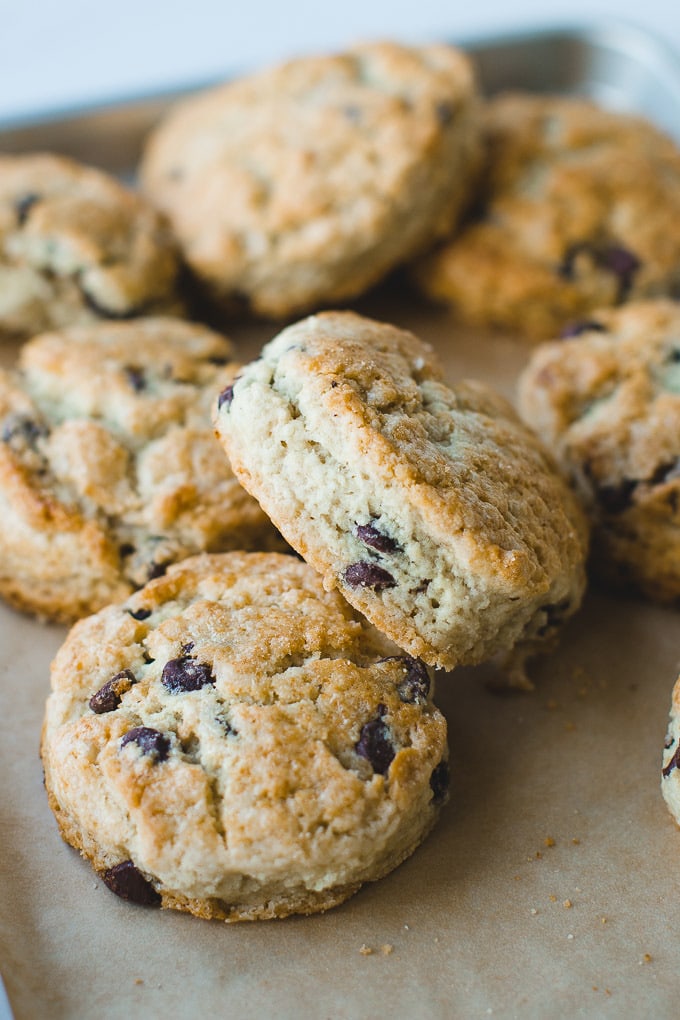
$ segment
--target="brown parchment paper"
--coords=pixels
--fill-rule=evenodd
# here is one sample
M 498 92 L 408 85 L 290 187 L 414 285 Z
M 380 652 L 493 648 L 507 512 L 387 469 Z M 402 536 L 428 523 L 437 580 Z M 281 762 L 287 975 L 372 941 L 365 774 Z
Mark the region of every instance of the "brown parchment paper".
M 77 853 L 62 843 L 44 795 L 37 747 L 51 659 L 66 633 L 0 607 L 0 964 L 16 1019 L 161 1017 L 316 1018 L 586 1017 L 675 1018 L 680 1014 L 680 837 L 659 793 L 661 755 L 672 686 L 680 664 L 680 614 L 639 601 L 592 592 L 565 631 L 559 649 L 532 666 L 536 692 L 502 697 L 488 690 L 496 676 L 489 666 L 439 676 L 436 699 L 448 718 L 452 764 L 452 796 L 437 828 L 413 857 L 392 874 L 326 915 L 230 926 L 127 904 L 111 895 Z M 486 379 L 510 395 L 528 350 L 516 340 L 469 335 L 443 312 L 428 310 L 401 289 L 372 296 L 359 310 L 415 330 L 437 346 L 452 380 L 466 375 Z M 261 326 L 231 330 L 245 357 L 252 356 L 275 329 Z

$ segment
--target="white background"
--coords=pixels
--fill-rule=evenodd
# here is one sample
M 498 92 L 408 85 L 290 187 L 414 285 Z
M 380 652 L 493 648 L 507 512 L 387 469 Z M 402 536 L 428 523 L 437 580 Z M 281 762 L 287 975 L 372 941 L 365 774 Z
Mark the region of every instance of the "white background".
M 437 38 L 455 41 L 519 28 L 623 20 L 652 31 L 680 51 L 680 0 L 597 0 L 558 0 L 549 4 L 544 0 L 363 0 L 243 0 L 193 0 L 180 3 L 131 0 L 0 0 L 0 121 L 42 112 L 212 79 L 296 53 L 340 48 L 361 38 L 393 37 L 414 42 Z

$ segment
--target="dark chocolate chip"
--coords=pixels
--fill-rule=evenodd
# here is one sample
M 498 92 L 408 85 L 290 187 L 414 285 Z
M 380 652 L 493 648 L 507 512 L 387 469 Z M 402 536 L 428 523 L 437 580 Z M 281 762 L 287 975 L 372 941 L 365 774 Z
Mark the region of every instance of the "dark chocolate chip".
M 568 325 L 560 332 L 560 338 L 565 339 L 579 336 L 587 332 L 606 332 L 606 327 L 601 323 L 595 320 L 581 320 Z
M 638 484 L 638 480 L 631 480 L 625 479 L 617 485 L 604 485 L 597 487 L 597 497 L 604 510 L 608 513 L 614 515 L 621 513 L 629 509 L 632 504 L 632 496 Z
M 120 705 L 123 694 L 127 693 L 137 681 L 133 671 L 126 669 L 115 675 L 100 688 L 89 700 L 89 707 L 96 714 L 104 714 L 115 710 Z
M 147 384 L 144 369 L 131 365 L 126 365 L 122 368 L 129 384 L 135 392 L 141 392 L 145 389 Z
M 674 754 L 662 771 L 662 777 L 667 778 L 674 769 L 680 767 L 680 744 Z
M 401 656 L 390 656 L 380 660 L 384 662 L 393 661 L 401 663 L 405 671 L 405 677 L 397 684 L 397 692 L 402 702 L 422 705 L 426 703 L 430 689 L 430 677 L 426 666 L 422 660 L 406 655 Z
M 37 440 L 49 436 L 49 430 L 45 425 L 25 414 L 17 413 L 11 413 L 4 419 L 0 435 L 3 442 L 11 444 L 15 439 L 34 448 Z
M 120 863 L 102 873 L 101 877 L 106 886 L 114 893 L 122 899 L 141 905 L 154 906 L 160 905 L 162 897 L 136 867 L 130 859 Z
M 233 391 L 235 382 L 227 386 L 219 395 L 217 403 L 218 410 L 225 406 L 229 408 L 233 400 Z
M 389 553 L 401 551 L 401 546 L 392 538 L 380 530 L 372 523 L 361 525 L 356 523 L 354 533 L 364 544 L 380 552 Z
M 135 551 L 135 546 L 130 543 L 124 543 L 119 546 L 119 554 L 121 558 L 125 558 L 131 556 Z
M 433 799 L 435 803 L 440 804 L 446 800 L 448 794 L 450 779 L 450 774 L 448 762 L 442 760 L 434 769 L 430 778 L 430 786 L 433 792 Z
M 147 579 L 150 581 L 162 576 L 165 574 L 170 563 L 169 561 L 161 562 L 152 561 L 148 566 L 147 571 Z
M 389 572 L 376 564 L 363 561 L 359 561 L 348 566 L 343 573 L 343 580 L 352 588 L 369 587 L 377 591 L 396 586 L 396 581 Z
M 386 709 L 384 705 L 380 704 L 377 709 L 377 716 L 362 726 L 359 739 L 355 746 L 356 753 L 368 761 L 375 772 L 384 775 L 388 772 L 391 763 L 395 756 L 395 749 L 390 738 L 390 732 L 383 719 Z
M 437 118 L 441 126 L 447 126 L 453 120 L 454 114 L 454 108 L 452 104 L 445 101 L 437 103 L 436 111 Z
M 162 672 L 161 681 L 163 685 L 170 693 L 175 694 L 197 691 L 208 685 L 214 685 L 216 680 L 209 665 L 205 663 L 201 663 L 188 656 L 184 655 L 175 659 L 169 660 L 165 665 Z
M 152 612 L 150 609 L 142 608 L 135 610 L 127 609 L 126 611 L 134 620 L 142 621 L 146 619 L 151 616 Z
M 15 203 L 15 209 L 19 226 L 23 226 L 27 220 L 32 207 L 41 200 L 41 196 L 36 193 L 29 193 L 19 198 Z
M 120 745 L 121 749 L 128 744 L 132 742 L 136 743 L 144 755 L 152 758 L 158 763 L 165 761 L 169 755 L 171 744 L 167 736 L 152 728 L 142 726 L 131 729 L 122 737 Z

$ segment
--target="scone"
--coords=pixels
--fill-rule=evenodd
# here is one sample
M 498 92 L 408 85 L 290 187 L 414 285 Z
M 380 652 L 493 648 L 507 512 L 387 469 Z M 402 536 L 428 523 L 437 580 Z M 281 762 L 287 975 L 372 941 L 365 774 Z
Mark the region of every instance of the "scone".
M 461 317 L 474 322 L 501 327 L 543 341 L 598 307 L 614 306 L 635 298 L 680 294 L 680 234 L 668 226 L 680 217 L 680 151 L 670 139 L 642 119 L 604 111 L 582 99 L 511 94 L 492 99 L 486 109 L 487 170 L 473 216 L 464 229 L 416 266 L 417 283 L 430 296 L 451 304 Z
M 519 398 L 522 415 L 552 447 L 578 489 L 594 524 L 593 543 L 594 565 L 603 576 L 618 586 L 634 586 L 653 599 L 666 602 L 680 598 L 680 305 L 666 300 L 633 303 L 619 310 L 601 310 L 574 328 L 575 336 L 538 346 L 520 381 Z
M 418 48 L 382 43 L 361 46 L 337 56 L 301 58 L 188 99 L 173 109 L 151 138 L 141 168 L 142 185 L 150 199 L 168 215 L 190 268 L 218 302 L 245 301 L 255 313 L 278 318 L 350 298 L 370 287 L 395 266 L 423 250 L 452 227 L 468 197 L 479 154 L 476 94 L 469 60 L 457 50 L 441 45 Z
M 215 424 L 235 473 L 295 549 L 322 574 L 326 589 L 336 588 L 400 647 L 431 664 L 451 668 L 460 663 L 474 663 L 548 636 L 578 607 L 584 587 L 585 522 L 575 499 L 537 439 L 521 424 L 508 402 L 479 382 L 446 385 L 432 349 L 408 332 L 346 312 L 313 316 L 282 331 L 219 397 Z
M 166 222 L 149 204 L 106 173 L 57 155 L 0 155 L 0 336 L 26 338 L 45 330 L 112 319 L 182 311 L 177 292 L 179 257 Z
M 253 499 L 246 494 L 232 474 L 210 425 L 210 405 L 216 392 L 231 376 L 231 345 L 215 332 L 177 319 L 150 318 L 132 322 L 75 327 L 36 338 L 23 347 L 17 373 L 0 372 L 0 594 L 16 606 L 49 619 L 69 621 L 125 596 L 180 558 L 205 550 L 282 548 L 281 540 Z
M 313 569 L 291 556 L 231 553 L 196 557 L 175 566 L 129 600 L 78 623 L 55 658 L 42 742 L 46 789 L 64 838 L 89 859 L 108 887 L 127 900 L 185 910 L 202 917 L 233 921 L 324 911 L 397 866 L 423 840 L 447 795 L 446 721 L 432 703 L 427 667 L 394 649 L 336 593 L 326 593 Z

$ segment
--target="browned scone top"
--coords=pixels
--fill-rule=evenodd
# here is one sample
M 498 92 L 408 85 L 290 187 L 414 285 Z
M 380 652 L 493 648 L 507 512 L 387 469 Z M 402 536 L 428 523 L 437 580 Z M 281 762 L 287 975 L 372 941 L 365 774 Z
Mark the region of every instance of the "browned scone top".
M 314 570 L 290 555 L 233 553 L 186 559 L 127 600 L 77 624 L 54 660 L 41 749 L 48 795 L 64 838 L 82 851 L 112 890 L 127 899 L 230 921 L 323 911 L 398 865 L 428 833 L 447 794 L 446 722 L 431 701 L 431 679 L 424 664 L 401 654 L 336 593 L 327 593 Z
M 464 319 L 505 328 L 535 339 L 547 339 L 594 309 L 640 298 L 680 294 L 680 235 L 670 226 L 680 218 L 680 149 L 666 136 L 642 118 L 605 111 L 582 99 L 512 93 L 489 100 L 483 119 L 488 159 L 474 213 L 466 227 L 415 267 L 416 282 L 430 296 L 451 304 Z
M 224 85 L 178 104 L 152 136 L 140 170 L 145 193 L 168 215 L 189 265 L 217 299 L 245 299 L 256 313 L 272 317 L 286 316 L 355 296 L 451 229 L 468 197 L 480 153 L 476 94 L 470 62 L 460 51 L 443 45 L 409 47 L 392 43 L 372 43 L 335 56 L 308 56 Z
M 660 300 L 633 303 L 619 310 L 599 310 L 580 325 L 577 336 L 539 345 L 520 381 L 520 407 L 525 418 L 549 443 L 573 480 L 595 525 L 593 548 L 595 567 L 618 586 L 635 586 L 652 599 L 669 602 L 680 598 L 680 304 Z
M 125 319 L 133 316 L 181 312 L 182 304 L 177 295 L 179 256 L 166 221 L 148 202 L 102 171 L 53 154 L 0 155 L 0 336 L 26 338 L 45 330 L 109 319 Z
M 303 320 L 281 332 L 221 395 L 215 423 L 236 475 L 260 503 L 284 536 L 322 575 L 327 589 L 336 587 L 381 630 L 410 653 L 447 668 L 481 660 L 555 631 L 557 623 L 577 608 L 584 588 L 585 522 L 577 502 L 545 450 L 504 399 L 479 382 L 447 385 L 431 348 L 406 331 L 350 313 L 326 313 Z
M 203 550 L 281 547 L 280 539 L 257 505 L 236 481 L 212 432 L 209 408 L 215 394 L 230 379 L 232 347 L 224 338 L 206 328 L 177 319 L 152 318 L 126 323 L 99 323 L 42 335 L 23 346 L 17 372 L 0 372 L 0 594 L 16 606 L 51 619 L 69 621 L 130 593 L 175 560 Z

